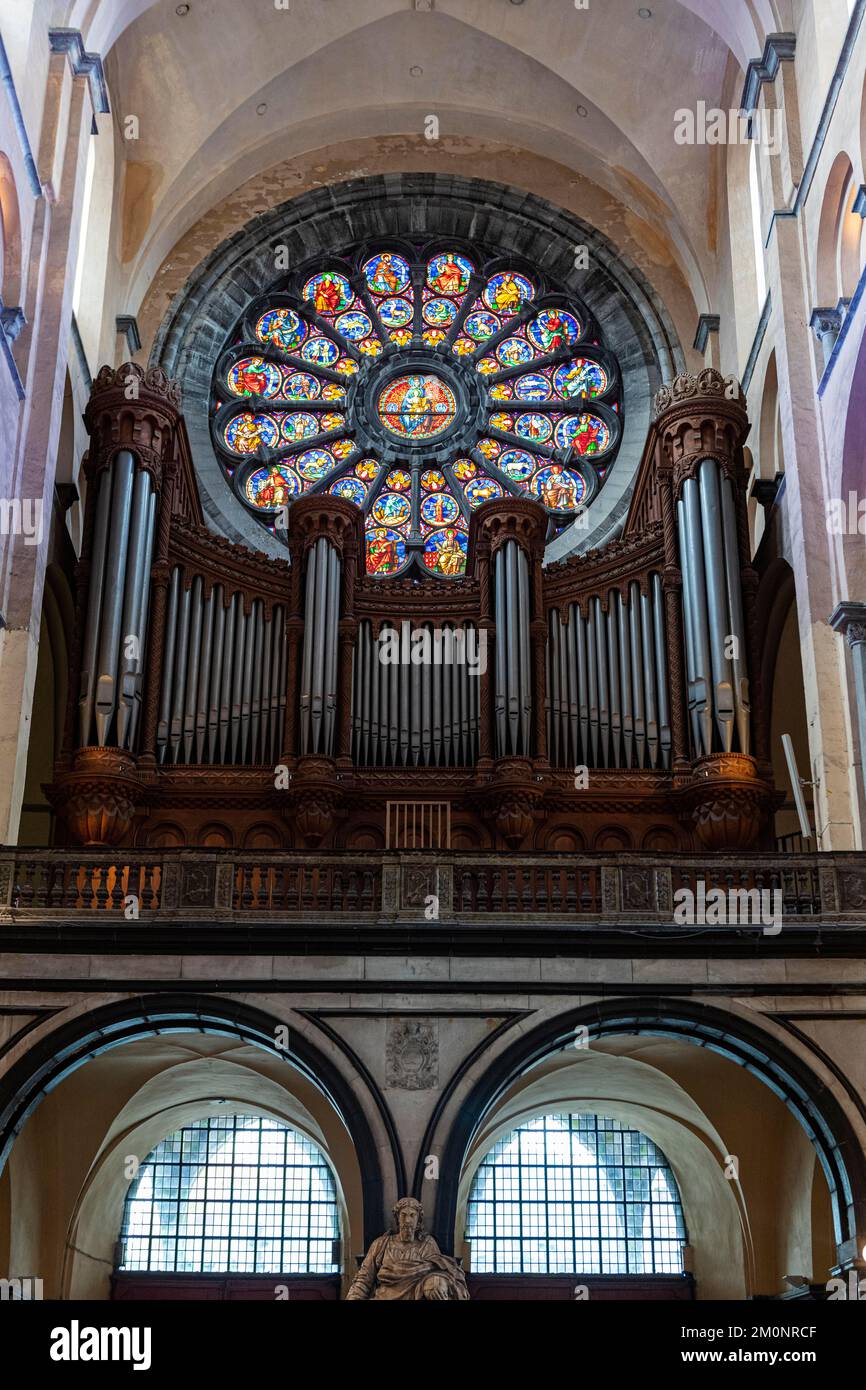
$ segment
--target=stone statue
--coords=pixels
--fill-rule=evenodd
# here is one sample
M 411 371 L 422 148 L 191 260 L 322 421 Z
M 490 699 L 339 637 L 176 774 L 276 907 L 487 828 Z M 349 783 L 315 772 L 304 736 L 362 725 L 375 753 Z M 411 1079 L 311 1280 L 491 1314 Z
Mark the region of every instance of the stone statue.
M 457 1261 L 441 1253 L 437 1243 L 423 1228 L 423 1209 L 420 1202 L 410 1196 L 399 1199 L 393 1210 L 397 1230 L 385 1234 L 373 1242 L 346 1296 L 346 1300 L 468 1300 L 469 1296 L 464 1273 Z

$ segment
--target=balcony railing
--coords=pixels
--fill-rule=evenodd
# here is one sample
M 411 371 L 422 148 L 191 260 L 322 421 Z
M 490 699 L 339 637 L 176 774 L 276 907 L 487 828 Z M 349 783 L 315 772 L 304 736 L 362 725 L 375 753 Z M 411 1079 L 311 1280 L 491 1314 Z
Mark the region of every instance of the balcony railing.
M 580 928 L 645 926 L 750 929 L 773 935 L 762 915 L 778 913 L 784 925 L 866 927 L 866 862 L 860 854 L 746 854 L 705 856 L 614 853 L 582 854 L 519 854 L 461 851 L 297 851 L 46 849 L 11 848 L 0 852 L 0 923 L 135 921 L 168 925 L 193 921 L 371 925 L 547 924 Z

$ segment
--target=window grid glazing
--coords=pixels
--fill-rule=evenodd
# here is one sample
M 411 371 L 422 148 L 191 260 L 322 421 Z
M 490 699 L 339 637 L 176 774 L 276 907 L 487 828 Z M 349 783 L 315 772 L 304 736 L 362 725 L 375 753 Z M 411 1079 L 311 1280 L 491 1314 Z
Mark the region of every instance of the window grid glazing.
M 334 1259 L 339 1223 L 335 1181 L 320 1149 L 304 1135 L 275 1121 L 254 1115 L 230 1114 L 193 1122 L 165 1138 L 145 1159 L 127 1197 L 124 1212 L 121 1269 L 138 1271 L 270 1273 L 334 1273 L 340 1268 Z
M 468 1209 L 468 1237 L 472 1243 L 472 1268 L 474 1272 L 620 1274 L 674 1274 L 683 1272 L 682 1247 L 686 1239 L 681 1203 L 674 1178 L 664 1154 L 647 1136 L 622 1126 L 618 1121 L 593 1114 L 540 1115 L 501 1138 L 485 1156 L 473 1180 Z

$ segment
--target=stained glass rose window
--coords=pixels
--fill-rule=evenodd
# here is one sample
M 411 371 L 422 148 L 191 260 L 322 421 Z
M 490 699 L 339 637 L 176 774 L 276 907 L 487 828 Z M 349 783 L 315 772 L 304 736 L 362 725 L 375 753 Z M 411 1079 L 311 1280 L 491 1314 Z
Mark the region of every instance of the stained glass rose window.
M 278 524 L 295 498 L 309 492 L 329 492 L 364 510 L 367 573 L 385 578 L 415 568 L 445 579 L 465 572 L 470 513 L 486 501 L 508 495 L 531 495 L 547 509 L 550 539 L 593 502 L 615 458 L 622 431 L 620 372 L 586 306 L 513 256 L 491 258 L 475 247 L 394 243 L 359 247 L 354 255 L 301 269 L 280 288 L 254 301 L 239 321 L 214 374 L 211 421 L 213 442 L 227 479 L 239 499 L 266 526 Z

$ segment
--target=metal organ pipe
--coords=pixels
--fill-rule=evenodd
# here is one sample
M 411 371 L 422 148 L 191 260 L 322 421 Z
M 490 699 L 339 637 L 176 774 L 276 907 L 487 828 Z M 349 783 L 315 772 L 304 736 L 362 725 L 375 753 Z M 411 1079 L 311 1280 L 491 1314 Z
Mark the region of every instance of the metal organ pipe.
M 732 657 L 733 687 L 737 731 L 741 752 L 748 754 L 750 750 L 750 699 L 746 660 L 746 636 L 740 572 L 740 563 L 733 483 L 728 477 L 720 479 L 727 600 L 729 611 L 729 633 L 735 638 Z
M 610 682 L 611 730 L 614 767 L 621 767 L 621 734 L 622 724 L 620 704 L 620 680 L 619 635 L 617 622 L 616 601 L 620 596 L 613 592 L 609 595 L 607 615 L 607 647 L 610 666 Z
M 530 594 L 528 561 L 525 552 L 510 538 L 497 550 L 494 561 L 494 591 L 496 628 L 495 681 L 496 744 L 498 754 L 529 754 L 531 747 L 533 677 L 529 637 L 530 617 Z
M 715 460 L 704 460 L 699 467 L 699 486 L 713 680 L 713 703 L 717 727 L 724 751 L 731 751 L 734 726 L 734 708 L 730 660 L 726 653 L 729 628 L 718 472 Z
M 165 637 L 165 648 L 163 661 L 159 712 L 157 726 L 157 755 L 161 764 L 165 759 L 168 751 L 172 701 L 175 647 L 177 631 L 181 572 L 178 566 L 172 570 L 169 585 Z
M 183 717 L 183 740 L 184 762 L 189 763 L 193 761 L 193 742 L 195 731 L 197 698 L 199 679 L 199 653 L 202 625 L 202 580 L 200 576 L 196 576 L 193 581 L 191 595 L 189 637 L 187 652 L 187 667 L 185 697 Z
M 213 606 L 213 632 L 211 650 L 211 659 L 206 718 L 206 746 L 199 761 L 217 762 L 219 759 L 220 706 L 221 681 L 226 623 L 226 611 L 223 586 L 217 585 L 213 588 L 211 597 Z
M 134 477 L 129 547 L 124 576 L 123 612 L 120 632 L 119 695 L 117 714 L 117 744 L 122 747 L 131 747 L 132 724 L 137 682 L 143 665 L 145 636 L 142 621 L 145 590 L 149 580 L 151 534 L 148 534 L 151 521 L 152 481 L 149 473 L 141 469 Z
M 96 682 L 95 713 L 98 745 L 105 746 L 108 740 L 118 701 L 118 670 L 122 609 L 124 598 L 133 488 L 134 456 L 126 449 L 115 457 L 112 473 L 111 519 L 105 563 L 105 575 L 100 617 L 98 672 Z
M 194 727 L 194 762 L 199 763 L 205 762 L 205 746 L 207 735 L 208 704 L 210 684 L 211 650 L 213 635 L 214 605 L 213 587 L 207 597 L 203 599 L 201 634 L 197 659 L 198 677 L 195 706 Z
M 138 722 L 142 707 L 144 678 L 144 665 L 147 648 L 148 619 L 151 593 L 151 578 L 150 574 L 156 528 L 157 496 L 151 487 L 149 502 L 147 533 L 144 562 L 141 573 L 141 595 L 139 623 L 140 641 L 140 658 L 137 670 L 134 674 L 134 699 L 129 739 L 129 748 L 136 748 Z
M 175 663 L 175 678 L 172 695 L 171 712 L 169 732 L 169 746 L 172 762 L 179 762 L 182 743 L 184 699 L 187 670 L 187 662 L 190 616 L 190 589 L 182 582 L 180 595 Z
M 683 509 L 685 521 L 685 552 L 689 575 L 689 583 L 694 676 L 693 701 L 700 727 L 702 751 L 709 752 L 712 746 L 711 668 L 705 570 L 698 483 L 691 477 L 683 484 Z
M 94 705 L 102 603 L 105 584 L 105 566 L 112 488 L 112 467 L 110 466 L 99 475 L 95 522 L 91 558 L 91 570 L 88 606 L 82 657 L 79 709 L 79 744 L 86 747 L 90 740 Z
M 606 637 L 606 622 L 600 601 L 597 597 L 593 600 L 597 650 L 600 732 L 603 764 L 607 767 L 609 760 L 610 717 L 609 702 L 607 646 Z
M 641 613 L 641 633 L 643 661 L 646 723 L 647 743 L 650 767 L 658 766 L 659 740 L 654 628 L 650 597 L 638 591 L 635 597 L 639 597 Z
M 668 663 L 664 611 L 664 598 L 661 576 L 656 573 L 651 576 L 653 611 L 654 618 L 653 625 L 655 644 L 658 702 L 659 737 L 662 762 L 665 768 L 670 766 L 672 739 L 670 715 L 670 702 L 667 677 Z
M 304 634 L 300 685 L 300 750 L 302 755 L 317 753 L 330 754 L 333 748 L 336 719 L 337 652 L 341 571 L 339 556 L 325 537 L 319 537 L 309 552 L 306 573 Z M 365 723 L 362 733 L 366 749 L 369 745 L 370 729 L 369 721 L 371 685 L 373 676 L 368 654 L 363 671 L 358 661 L 356 690 L 363 684 L 366 700 Z
M 224 646 L 224 658 L 221 672 L 219 718 L 219 759 L 222 763 L 227 760 L 232 706 L 232 670 L 237 614 L 241 599 L 239 594 L 235 593 L 232 597 L 226 615 Z
M 661 579 L 654 573 L 648 577 L 649 595 L 642 596 L 639 584 L 632 580 L 626 597 L 616 590 L 608 591 L 606 612 L 600 595 L 589 596 L 586 619 L 576 603 L 570 605 L 565 624 L 556 608 L 548 611 L 548 676 L 550 687 L 551 758 L 555 765 L 622 766 L 640 766 L 669 766 L 671 743 L 668 678 Z
M 685 480 L 677 511 L 685 620 L 686 651 L 693 743 L 697 757 L 717 749 L 730 752 L 736 735 L 740 751 L 747 752 L 750 745 L 748 676 L 745 658 L 745 630 L 740 579 L 740 562 L 734 497 L 730 480 L 720 476 L 719 465 L 714 459 L 703 459 L 698 468 L 698 477 Z
M 279 605 L 266 620 L 263 599 L 253 599 L 249 616 L 243 614 L 243 596 L 239 591 L 227 595 L 223 585 L 216 584 L 205 598 L 203 576 L 193 575 L 186 583 L 181 567 L 175 567 L 170 578 L 162 678 L 157 729 L 157 752 L 160 762 L 213 764 L 273 761 L 279 751 L 285 705 L 286 650 L 285 609 Z

